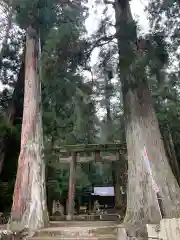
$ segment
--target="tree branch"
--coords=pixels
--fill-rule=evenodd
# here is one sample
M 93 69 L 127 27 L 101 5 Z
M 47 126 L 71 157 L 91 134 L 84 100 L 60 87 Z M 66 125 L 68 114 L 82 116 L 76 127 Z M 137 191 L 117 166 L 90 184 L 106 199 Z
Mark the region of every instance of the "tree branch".
M 103 36 L 103 37 L 98 39 L 94 42 L 92 47 L 90 49 L 87 54 L 87 58 L 88 60 L 93 50 L 98 47 L 101 47 L 109 43 L 110 42 L 112 42 L 115 37 L 115 33 L 114 35 L 108 36 Z
M 114 5 L 114 2 L 108 0 L 104 0 L 104 4 L 109 4 Z

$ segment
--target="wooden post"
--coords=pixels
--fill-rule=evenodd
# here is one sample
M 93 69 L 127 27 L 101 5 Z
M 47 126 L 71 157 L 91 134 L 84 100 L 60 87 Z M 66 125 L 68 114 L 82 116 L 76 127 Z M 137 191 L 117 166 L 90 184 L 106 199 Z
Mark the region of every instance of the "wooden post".
M 112 165 L 112 174 L 114 186 L 115 200 L 115 204 L 116 210 L 120 210 L 122 206 L 122 197 L 120 189 L 121 188 L 120 181 L 120 177 L 118 171 L 120 171 L 118 167 L 119 164 L 117 162 L 113 162 Z
M 100 162 L 101 160 L 101 155 L 99 150 L 98 150 L 94 152 L 95 160 L 96 162 Z
M 72 154 L 72 159 L 70 163 L 70 167 L 69 180 L 68 199 L 67 204 L 67 220 L 72 220 L 74 213 L 74 209 L 75 191 L 76 186 L 75 182 L 76 178 L 76 162 L 77 154 L 78 153 L 74 152 Z
M 115 204 L 116 210 L 120 211 L 122 214 L 122 211 L 124 207 L 124 197 L 122 193 L 121 188 L 124 187 L 124 183 L 125 179 L 124 180 L 122 175 L 121 177 L 121 172 L 125 172 L 126 171 L 125 166 L 124 162 L 123 164 L 124 159 L 120 156 L 119 152 L 117 152 L 117 157 L 116 162 L 113 162 L 112 165 L 112 172 L 114 185 L 115 199 Z

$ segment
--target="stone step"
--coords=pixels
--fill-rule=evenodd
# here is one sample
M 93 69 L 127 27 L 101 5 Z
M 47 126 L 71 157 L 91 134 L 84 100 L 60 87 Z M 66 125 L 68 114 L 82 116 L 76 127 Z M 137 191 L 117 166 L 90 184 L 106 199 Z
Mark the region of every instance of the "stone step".
M 60 239 L 65 240 L 117 240 L 117 237 L 114 235 L 104 235 L 102 236 L 95 236 L 97 237 L 93 236 L 95 237 L 88 236 L 84 237 L 86 236 L 82 237 L 84 236 L 80 237 L 82 236 L 75 237 L 73 236 L 69 237 L 71 236 L 67 237 L 61 236 L 57 237 L 43 236 L 35 237 L 27 238 L 27 240 L 62 240 Z
M 40 236 L 39 237 L 35 237 L 27 238 L 27 240 L 62 240 L 60 239 L 67 240 L 77 240 L 75 239 L 80 240 L 86 240 L 84 239 L 89 240 L 100 240 L 96 237 L 72 237 L 74 236 L 70 237 L 63 237 L 65 236 L 54 237 L 46 236 L 48 237 Z
M 105 224 L 102 222 L 82 222 L 82 223 L 70 221 L 71 222 L 50 222 L 50 226 L 47 228 L 41 229 L 37 231 L 36 232 L 33 237 L 29 238 L 29 240 L 56 240 L 60 239 L 69 240 L 100 240 L 117 240 L 117 228 L 115 223 L 109 222 Z
M 98 235 L 111 234 L 117 234 L 117 227 L 113 226 L 115 227 L 101 227 L 93 229 L 90 230 L 91 233 L 100 234 Z
M 47 228 L 36 231 L 37 232 L 33 235 L 36 237 L 43 236 L 54 237 L 59 236 L 70 237 L 72 236 L 77 237 L 81 236 L 83 237 L 90 236 L 94 236 L 94 234 L 89 232 L 92 229 L 86 228 L 79 228 L 75 227 L 67 228 L 62 228 L 56 227 L 58 228 L 49 227 L 51 228 Z
M 71 228 L 65 227 L 50 227 L 48 228 L 37 230 L 34 236 L 38 237 L 39 236 L 75 236 L 92 236 L 99 235 L 116 234 L 117 232 L 117 228 L 115 227 L 103 227 L 98 228 L 86 227 L 69 227 Z
M 93 226 L 97 227 L 104 226 L 102 227 L 115 226 L 117 223 L 114 221 L 51 221 L 50 224 L 51 227 L 72 227 L 76 226 L 89 227 Z

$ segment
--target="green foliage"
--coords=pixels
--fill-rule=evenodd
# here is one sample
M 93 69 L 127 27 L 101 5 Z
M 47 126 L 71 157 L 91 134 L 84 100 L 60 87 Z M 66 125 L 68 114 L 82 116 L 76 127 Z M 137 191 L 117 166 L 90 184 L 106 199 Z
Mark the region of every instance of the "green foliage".
M 0 136 L 9 139 L 6 147 L 4 168 L 0 178 L 0 205 L 4 208 L 10 208 L 20 145 L 20 137 L 21 119 L 16 120 L 16 124 L 12 125 L 7 124 L 6 111 L 8 107 L 17 78 L 22 61 L 21 51 L 24 39 L 24 30 L 30 25 L 40 32 L 42 45 L 42 79 L 43 121 L 45 149 L 51 149 L 55 146 L 60 146 L 64 144 L 93 143 L 98 141 L 123 142 L 125 146 L 125 136 L 124 117 L 121 95 L 121 87 L 118 80 L 118 46 L 113 40 L 114 36 L 110 36 L 107 31 L 112 24 L 106 10 L 97 32 L 89 39 L 85 36 L 86 31 L 84 21 L 87 15 L 87 11 L 83 1 L 77 0 L 64 4 L 57 0 L 14 0 L 16 24 L 20 29 L 15 33 L 11 33 L 11 40 L 0 64 L 1 81 L 9 86 L 0 93 Z M 151 18 L 152 32 L 146 36 L 138 37 L 138 40 L 145 43 L 144 48 L 136 49 L 138 47 L 135 22 L 123 26 L 126 38 L 133 42 L 134 52 L 129 41 L 125 42 L 120 61 L 121 66 L 131 79 L 146 80 L 152 92 L 154 102 L 161 129 L 164 133 L 171 131 L 178 158 L 180 157 L 179 147 L 180 141 L 180 102 L 178 89 L 179 85 L 179 62 L 180 57 L 177 50 L 180 42 L 179 27 L 179 9 L 174 1 L 164 1 L 164 9 L 158 1 L 152 1 L 148 8 Z M 107 164 L 97 164 L 92 162 L 77 166 L 76 192 L 81 193 L 93 186 L 104 186 L 113 184 L 111 166 Z M 59 164 L 57 156 L 45 154 L 47 166 L 47 191 L 50 199 L 67 199 L 69 164 Z M 101 46 L 98 63 L 92 70 L 88 65 L 88 57 L 95 46 Z M 167 74 L 165 68 L 170 66 L 175 58 L 178 62 L 177 66 Z M 84 69 L 92 71 L 94 75 L 91 79 L 82 74 Z M 98 107 L 105 112 L 101 120 L 97 115 Z M 166 23 L 162 23 L 162 14 L 167 17 Z M 110 133 L 107 139 L 107 129 Z M 128 69 L 131 64 L 131 73 Z M 18 100 L 19 106 L 23 104 Z M 166 39 L 170 39 L 170 43 Z
M 159 71 L 156 65 L 155 79 L 153 79 L 152 74 L 150 79 L 155 103 L 155 107 L 156 111 L 159 121 L 160 127 L 163 137 L 167 140 L 170 132 L 172 136 L 178 162 L 180 165 L 179 139 L 180 141 L 179 122 L 179 105 L 180 101 L 179 88 L 179 55 L 178 51 L 180 39 L 179 30 L 179 19 L 180 13 L 179 8 L 178 1 L 164 1 L 164 6 L 153 1 L 149 4 L 148 8 L 152 30 L 156 35 L 163 34 L 163 42 L 164 43 L 160 42 L 160 46 L 165 46 L 165 50 L 169 55 L 167 63 L 162 61 L 162 65 L 159 65 Z M 161 50 L 159 47 L 159 53 Z
M 69 172 L 68 165 L 65 166 L 63 165 L 58 164 L 54 165 L 49 162 L 48 166 L 48 170 L 47 185 L 48 195 L 51 196 L 51 199 L 58 200 L 62 198 L 66 198 L 67 197 L 68 181 Z
M 85 141 L 86 135 L 88 131 L 88 128 L 85 129 L 90 119 L 94 115 L 93 104 L 82 101 L 87 95 L 90 100 L 91 98 L 91 86 L 87 83 L 85 84 L 81 75 L 77 71 L 80 66 L 83 66 L 83 53 L 86 49 L 86 43 L 84 39 L 80 37 L 83 32 L 82 26 L 80 26 L 75 22 L 66 22 L 65 24 L 57 23 L 56 28 L 51 30 L 44 46 L 42 59 L 43 65 L 43 82 L 44 86 L 43 95 L 44 117 L 45 126 L 44 129 L 47 136 L 50 135 L 53 140 L 53 144 L 57 144 L 59 145 L 68 143 L 72 144 Z M 82 114 L 88 117 L 80 123 L 79 119 L 82 118 Z M 67 13 L 65 8 L 65 13 L 59 16 L 61 20 Z M 75 14 L 77 14 L 76 10 L 75 8 Z M 83 132 L 83 135 L 79 132 Z
M 8 120 L 4 118 L 6 117 L 0 117 L 0 128 L 1 136 L 5 136 L 10 134 L 12 131 L 12 127 L 10 126 L 9 125 L 7 121 Z
M 40 30 L 38 29 L 49 30 L 52 26 L 56 19 L 56 5 L 58 1 L 56 0 L 34 0 L 30 1 L 26 0 L 15 0 L 14 5 L 15 10 L 16 8 L 17 14 L 17 21 L 21 28 L 25 29 L 30 25 L 32 25 L 35 29 Z
M 167 9 L 173 5 L 176 1 L 177 0 L 163 0 L 162 8 L 165 9 Z
M 84 67 L 85 63 L 84 53 L 87 49 L 88 45 L 82 35 L 84 32 L 84 27 L 76 20 L 82 17 L 81 9 L 74 6 L 69 7 L 64 7 L 58 16 L 58 20 L 55 25 L 56 27 L 51 29 L 46 40 L 43 48 L 42 59 L 43 87 L 43 117 L 45 140 L 45 147 L 50 148 L 54 146 L 60 146 L 64 144 L 89 143 L 94 142 L 95 138 L 94 122 L 95 116 L 95 106 L 92 100 L 92 86 L 88 82 L 84 83 L 83 75 L 82 77 L 78 69 Z M 67 199 L 69 166 L 67 165 L 65 167 L 60 164 L 55 164 L 56 158 L 52 156 L 47 156 L 48 168 L 48 181 L 47 179 L 48 195 L 51 198 Z M 77 191 L 80 192 L 85 188 L 91 185 L 89 181 L 88 175 L 83 173 L 83 168 L 78 168 L 77 181 Z
M 88 177 L 88 181 L 87 182 L 84 186 L 84 188 L 86 187 L 87 189 L 90 185 L 93 186 L 112 186 L 112 169 L 110 164 L 102 163 L 88 162 L 90 163 L 83 163 L 82 172 L 83 170 L 83 175 Z

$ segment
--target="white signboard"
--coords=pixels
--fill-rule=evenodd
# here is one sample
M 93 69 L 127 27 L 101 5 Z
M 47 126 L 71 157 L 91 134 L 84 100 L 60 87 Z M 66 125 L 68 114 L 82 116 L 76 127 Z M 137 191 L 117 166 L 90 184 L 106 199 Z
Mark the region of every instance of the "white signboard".
M 114 192 L 114 187 L 94 187 L 94 193 L 91 195 L 106 196 L 114 196 L 115 195 Z

